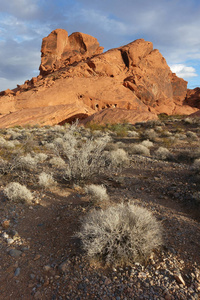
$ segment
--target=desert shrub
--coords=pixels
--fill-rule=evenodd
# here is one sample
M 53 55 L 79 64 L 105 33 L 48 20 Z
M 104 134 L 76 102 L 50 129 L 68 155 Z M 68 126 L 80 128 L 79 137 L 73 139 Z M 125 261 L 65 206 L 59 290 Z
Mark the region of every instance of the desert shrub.
M 34 157 L 36 161 L 40 163 L 45 161 L 46 159 L 47 161 L 48 155 L 44 153 L 37 153 Z
M 134 131 L 130 131 L 130 129 L 127 133 L 127 136 L 130 137 L 136 138 L 139 137 L 139 133 L 133 130 Z
M 6 142 L 3 147 L 7 149 L 11 148 L 15 148 L 15 147 L 18 143 L 18 141 L 6 141 Z
M 13 140 L 12 142 L 14 145 L 15 146 L 13 147 L 18 146 L 22 144 L 17 140 Z
M 134 145 L 130 145 L 129 148 L 129 153 L 133 154 L 137 154 L 141 155 L 150 156 L 150 152 L 148 148 L 145 145 L 141 144 L 138 144 Z
M 37 159 L 33 158 L 29 152 L 26 156 L 20 156 L 17 160 L 17 165 L 21 168 L 27 170 L 34 169 L 36 167 L 37 163 Z
M 53 142 L 51 143 L 45 143 L 45 147 L 46 149 L 51 151 L 55 151 L 56 148 L 54 143 Z
M 200 159 L 195 159 L 193 164 L 193 168 L 198 171 L 200 171 Z
M 0 147 L 8 149 L 10 148 L 14 148 L 15 147 L 15 143 L 12 141 L 8 141 L 2 137 L 0 137 Z
M 8 162 L 5 160 L 1 158 L 0 159 L 0 174 L 5 174 L 7 172 L 8 166 Z
M 198 137 L 196 133 L 191 131 L 188 131 L 186 134 L 186 136 L 192 140 L 198 140 Z
M 7 141 L 2 137 L 0 135 L 0 147 L 4 147 L 4 145 Z
M 38 182 L 40 186 L 46 188 L 52 186 L 56 184 L 55 180 L 53 178 L 52 174 L 48 174 L 48 173 L 43 172 L 39 175 L 38 179 L 39 177 L 39 182 Z
M 53 166 L 61 167 L 65 165 L 65 161 L 59 156 L 56 156 L 52 158 L 49 160 L 49 163 Z
M 155 157 L 158 159 L 163 160 L 171 158 L 171 156 L 172 156 L 170 152 L 167 148 L 161 147 L 159 147 L 155 152 Z
M 21 185 L 20 183 L 16 182 L 10 182 L 4 189 L 4 193 L 7 197 L 10 200 L 16 202 L 20 201 L 21 202 L 31 202 L 32 198 L 33 200 L 33 196 L 32 194 L 27 188 L 25 185 Z
M 152 142 L 148 140 L 145 140 L 140 144 L 148 148 L 150 148 L 154 146 L 153 142 Z
M 95 140 L 91 139 L 87 139 L 87 141 L 80 143 L 77 138 L 72 138 L 67 141 L 63 144 L 63 152 L 66 159 L 66 166 L 64 178 L 71 180 L 84 180 L 90 178 L 95 174 L 99 174 L 101 170 L 105 165 L 105 160 L 103 154 L 104 149 L 109 139 L 108 135 Z
M 120 148 L 125 149 L 123 148 L 127 147 L 127 145 L 121 141 L 120 141 L 116 143 L 117 147 Z M 117 150 L 117 149 L 116 148 L 116 150 Z
M 85 192 L 89 195 L 90 195 L 91 198 L 93 202 L 97 202 L 108 201 L 109 199 L 109 197 L 107 193 L 106 188 L 102 185 L 96 185 L 92 184 L 90 185 L 86 185 L 84 188 Z
M 101 131 L 99 130 L 94 130 L 92 133 L 93 136 L 96 137 L 101 137 L 105 134 Z
M 167 130 L 162 130 L 164 131 L 160 132 L 161 137 L 168 137 L 172 136 L 172 133 Z
M 158 136 L 154 129 L 148 129 L 146 130 L 145 130 L 143 134 L 144 138 L 154 141 Z
M 181 133 L 176 133 L 175 136 L 176 139 L 183 140 L 187 138 L 187 136 L 185 134 Z
M 11 140 L 20 139 L 21 137 L 21 133 L 17 131 L 12 129 L 8 129 L 7 134 L 8 135 L 9 135 Z
M 128 124 L 124 122 L 124 123 L 108 124 L 107 123 L 106 128 L 110 130 L 118 136 L 123 137 L 127 136 L 129 128 L 129 125 Z
M 114 166 L 120 166 L 128 164 L 129 160 L 128 156 L 125 150 L 123 149 L 116 149 L 118 150 L 114 150 L 110 152 L 109 156 L 111 160 L 111 164 Z
M 108 145 L 105 146 L 105 151 L 110 151 L 117 150 L 118 149 L 118 145 L 115 143 L 110 142 L 106 144 Z
M 115 264 L 115 265 L 123 263 L 130 264 L 134 262 L 142 262 L 147 261 L 153 250 L 162 244 L 162 238 L 161 227 L 152 214 L 147 209 L 128 203 L 130 204 L 119 204 L 116 206 L 110 207 L 105 210 L 94 210 L 91 212 L 83 219 L 80 231 L 77 235 L 82 240 L 83 248 L 87 253 L 90 258 L 97 258 L 101 259 L 107 263 Z
M 200 122 L 199 118 L 198 117 L 194 118 L 195 117 L 192 118 L 188 117 L 184 119 L 184 122 L 187 124 L 193 124 L 198 125 Z

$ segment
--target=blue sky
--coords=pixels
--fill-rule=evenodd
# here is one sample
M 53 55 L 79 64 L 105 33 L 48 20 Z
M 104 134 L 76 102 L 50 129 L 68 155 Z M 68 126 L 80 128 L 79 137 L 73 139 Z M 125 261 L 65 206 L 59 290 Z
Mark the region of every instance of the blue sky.
M 15 88 L 17 84 L 21 84 L 26 80 L 38 75 L 38 70 L 40 62 L 40 51 L 42 38 L 46 36 L 53 30 L 57 28 L 62 28 L 68 31 L 69 35 L 74 32 L 78 31 L 89 34 L 97 38 L 100 44 L 106 50 L 124 45 L 140 38 L 153 42 L 155 48 L 159 50 L 166 59 L 173 72 L 188 81 L 188 88 L 194 88 L 200 85 L 200 0 L 192 0 L 119 0 L 46 0 L 0 0 L 0 90 L 4 90 L 8 88 Z

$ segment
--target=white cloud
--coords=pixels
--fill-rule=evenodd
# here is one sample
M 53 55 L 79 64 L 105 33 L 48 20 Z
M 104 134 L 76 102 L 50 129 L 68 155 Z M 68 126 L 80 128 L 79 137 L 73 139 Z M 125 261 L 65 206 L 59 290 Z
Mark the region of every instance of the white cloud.
M 136 39 L 141 38 L 153 42 L 155 48 L 157 48 L 180 77 L 197 79 L 198 68 L 187 66 L 187 61 L 197 60 L 197 67 L 200 60 L 200 2 L 197 0 L 151 0 L 153 1 L 145 0 L 103 0 L 99 1 L 81 0 L 47 0 L 0 0 L 0 77 L 5 78 L 4 85 L 10 80 L 13 85 L 14 77 L 17 83 L 22 80 L 29 79 L 34 70 L 39 67 L 40 59 L 40 49 L 42 38 L 48 35 L 53 30 L 57 28 L 64 28 L 70 33 L 77 31 L 89 34 L 97 38 L 100 43 L 106 50 L 112 48 L 124 45 L 131 42 Z
M 2 12 L 7 13 L 12 15 L 18 18 L 29 20 L 35 17 L 36 17 L 36 15 L 40 14 L 39 5 L 39 0 L 15 0 L 11 0 L 7 1 L 3 0 L 0 0 L 1 13 Z
M 101 30 L 105 31 L 105 32 L 114 34 L 116 33 L 120 35 L 125 34 L 127 33 L 127 29 L 128 29 L 124 23 L 120 21 L 110 17 L 105 13 L 106 14 L 103 14 L 100 12 L 90 9 L 82 9 L 80 13 L 80 14 L 87 22 L 92 24 L 92 26 L 95 26 L 101 28 Z
M 173 73 L 176 73 L 177 76 L 186 79 L 184 78 L 189 78 L 198 76 L 194 67 L 189 67 L 183 64 L 173 64 L 175 65 L 171 65 L 170 67 Z

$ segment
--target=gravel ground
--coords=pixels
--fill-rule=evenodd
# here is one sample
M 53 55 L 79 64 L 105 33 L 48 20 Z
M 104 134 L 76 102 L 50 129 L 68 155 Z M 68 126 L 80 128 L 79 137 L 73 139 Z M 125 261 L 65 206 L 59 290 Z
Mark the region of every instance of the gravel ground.
M 193 299 L 200 299 L 200 219 L 198 197 L 200 186 L 199 175 L 191 168 L 191 164 L 174 161 L 162 161 L 152 157 L 133 155 L 129 165 L 117 174 L 105 174 L 97 178 L 93 178 L 93 182 L 97 184 L 104 184 L 113 205 L 122 201 L 131 201 L 150 210 L 161 223 L 164 230 L 164 246 L 153 254 L 145 264 L 134 263 L 130 266 L 117 267 L 104 265 L 96 261 L 89 261 L 82 250 L 80 241 L 74 237 L 74 233 L 80 228 L 80 220 L 94 206 L 79 187 L 68 187 L 58 186 L 47 191 L 35 188 L 34 193 L 35 202 L 31 205 L 17 204 L 8 201 L 2 192 L 3 184 L 0 190 L 0 216 L 1 220 L 0 233 L 0 299 L 10 300 L 27 299 L 47 299 L 52 300 L 77 299 L 111 299 L 115 300 L 128 299 Z M 128 142 L 126 138 L 120 139 L 126 147 Z

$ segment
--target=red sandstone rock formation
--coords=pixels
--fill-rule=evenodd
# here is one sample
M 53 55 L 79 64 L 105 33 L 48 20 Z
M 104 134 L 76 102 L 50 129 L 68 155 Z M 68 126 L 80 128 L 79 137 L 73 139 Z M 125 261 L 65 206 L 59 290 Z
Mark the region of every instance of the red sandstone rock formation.
M 41 56 L 40 75 L 46 75 L 55 71 L 63 67 L 79 62 L 84 59 L 103 52 L 103 47 L 100 47 L 97 39 L 89 35 L 77 32 L 72 34 L 68 37 L 68 32 L 62 29 L 58 29 L 51 32 L 50 35 L 43 39 L 42 44 L 41 52 Z
M 189 105 L 193 107 L 199 108 L 200 110 L 200 88 L 198 87 L 194 89 L 188 89 L 187 92 L 187 96 L 185 100 L 185 102 Z
M 158 113 L 177 114 L 190 114 L 198 110 L 185 104 L 185 99 L 187 92 L 187 82 L 172 73 L 164 58 L 157 50 L 153 50 L 152 42 L 147 42 L 142 39 L 137 40 L 127 45 L 101 53 L 103 49 L 99 44 L 96 39 L 88 35 L 80 33 L 75 33 L 69 36 L 65 30 L 58 29 L 42 40 L 42 55 L 40 69 L 40 75 L 29 80 L 12 91 L 0 92 L 0 127 L 6 127 L 23 124 L 36 124 L 45 125 L 62 124 L 77 118 L 86 118 L 98 112 L 92 119 L 100 122 L 104 119 L 117 122 L 125 119 L 132 123 L 157 118 Z

